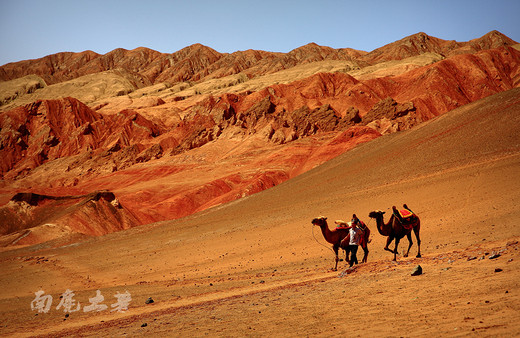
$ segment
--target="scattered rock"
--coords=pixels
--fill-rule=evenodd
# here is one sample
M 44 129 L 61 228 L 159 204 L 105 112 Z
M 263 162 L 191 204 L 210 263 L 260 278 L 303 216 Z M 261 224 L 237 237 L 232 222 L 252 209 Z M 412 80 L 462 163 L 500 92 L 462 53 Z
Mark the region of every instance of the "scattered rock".
M 471 256 L 470 258 L 469 256 L 467 260 L 469 261 L 477 259 L 477 257 L 475 256 Z
M 411 274 L 411 276 L 415 276 L 423 274 L 422 273 L 422 267 L 419 265 L 417 265 L 414 269 Z
M 149 304 L 154 303 L 154 299 L 153 301 L 152 297 L 149 297 L 145 302 L 145 304 Z
M 343 116 L 343 120 L 344 120 L 351 123 L 360 123 L 362 120 L 359 114 L 359 109 L 356 108 L 352 106 L 348 108 L 344 117 Z
M 495 268 L 495 272 L 501 272 L 504 271 L 500 268 Z
M 407 115 L 412 112 L 415 112 L 416 108 L 414 106 L 413 102 L 398 103 L 392 97 L 387 97 L 374 105 L 362 118 L 362 122 L 366 124 L 373 121 L 377 119 L 387 118 L 390 120 L 394 120 L 400 117 Z
M 501 256 L 499 253 L 496 253 L 492 254 L 490 257 L 489 255 L 489 259 L 493 259 L 497 258 Z
M 147 323 L 144 323 L 140 326 L 142 327 L 146 327 L 147 325 Z

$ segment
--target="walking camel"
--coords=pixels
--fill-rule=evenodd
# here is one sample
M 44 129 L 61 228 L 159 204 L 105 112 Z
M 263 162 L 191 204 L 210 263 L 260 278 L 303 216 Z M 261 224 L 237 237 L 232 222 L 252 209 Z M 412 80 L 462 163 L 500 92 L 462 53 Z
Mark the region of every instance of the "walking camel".
M 411 233 L 413 228 L 417 240 L 418 252 L 416 257 L 421 258 L 420 247 L 421 242 L 419 233 L 420 231 L 420 218 L 415 214 L 404 204 L 405 212 L 408 212 L 409 217 L 405 218 L 401 217 L 395 206 L 392 207 L 394 212 L 387 223 L 384 222 L 384 212 L 380 210 L 373 211 L 369 213 L 369 218 L 376 218 L 377 229 L 382 236 L 388 237 L 384 250 L 394 253 L 394 257 L 393 259 L 395 262 L 398 251 L 399 240 L 406 236 L 408 237 L 409 245 L 404 257 L 408 257 L 409 251 L 413 244 Z M 395 238 L 395 249 L 393 250 L 389 249 L 389 245 Z
M 347 227 L 336 228 L 332 230 L 329 229 L 326 216 L 319 216 L 321 217 L 314 218 L 311 223 L 320 227 L 325 240 L 329 243 L 333 244 L 333 250 L 335 254 L 335 266 L 332 271 L 337 271 L 337 267 L 339 259 L 338 252 L 340 247 L 346 251 L 346 260 L 348 263 L 349 259 L 347 248 L 348 243 L 342 243 L 345 238 L 349 235 L 349 228 Z M 370 231 L 366 226 L 362 229 L 364 233 L 360 242 L 360 246 L 362 247 L 364 252 L 364 256 L 362 260 L 362 263 L 366 262 L 369 252 L 368 247 Z

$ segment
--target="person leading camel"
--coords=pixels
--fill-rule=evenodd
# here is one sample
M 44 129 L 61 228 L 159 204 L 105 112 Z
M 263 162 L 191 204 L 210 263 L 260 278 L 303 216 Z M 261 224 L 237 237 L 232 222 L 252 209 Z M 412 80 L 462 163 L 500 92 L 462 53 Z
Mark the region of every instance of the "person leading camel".
M 353 214 L 351 222 L 348 224 L 352 224 L 356 223 L 357 229 L 361 231 L 358 248 L 360 246 L 362 247 L 364 251 L 364 255 L 362 261 L 362 263 L 366 263 L 369 251 L 368 248 L 368 243 L 371 241 L 369 240 L 370 234 L 370 230 L 363 221 L 362 221 L 358 218 L 356 214 Z M 348 244 L 346 242 L 341 244 L 347 246 Z
M 333 269 L 335 271 L 337 271 L 337 265 L 339 261 L 338 252 L 340 247 L 347 252 L 349 240 L 345 241 L 344 242 L 345 238 L 349 236 L 349 229 L 345 227 L 337 227 L 332 230 L 328 228 L 327 219 L 324 215 L 319 217 L 315 218 L 311 221 L 312 224 L 320 227 L 325 240 L 329 243 L 333 244 L 333 250 L 335 254 L 335 265 Z M 369 241 L 370 230 L 366 226 L 364 233 L 359 243 L 364 251 L 364 256 L 362 262 L 366 262 L 369 252 L 367 244 L 371 241 Z M 347 256 L 345 260 L 350 261 Z
M 359 246 L 363 233 L 361 229 L 357 228 L 360 222 L 354 213 L 351 226 L 349 230 L 349 235 L 342 240 L 340 247 L 344 247 L 348 248 L 348 252 L 350 253 L 350 262 L 349 266 L 351 267 L 355 264 L 359 264 L 357 257 L 358 246 Z M 348 247 L 347 245 L 348 242 Z
M 335 254 L 335 265 L 332 271 L 337 271 L 337 266 L 339 261 L 338 252 L 343 239 L 348 236 L 349 232 L 348 228 L 342 227 L 338 227 L 332 230 L 328 229 L 327 217 L 323 216 L 318 216 L 320 217 L 314 218 L 311 222 L 312 224 L 320 227 L 325 240 L 329 243 L 333 244 L 333 250 Z M 347 250 L 343 246 L 342 249 Z M 348 257 L 345 258 L 348 260 Z

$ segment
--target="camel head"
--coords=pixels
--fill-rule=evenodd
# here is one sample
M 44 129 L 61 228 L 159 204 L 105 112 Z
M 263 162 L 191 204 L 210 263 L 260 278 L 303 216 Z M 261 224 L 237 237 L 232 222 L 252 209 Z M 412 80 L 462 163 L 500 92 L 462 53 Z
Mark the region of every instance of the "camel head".
M 326 222 L 327 218 L 324 216 L 320 216 L 318 217 L 313 219 L 311 222 L 313 225 L 321 226 L 320 227 L 325 225 L 327 224 Z
M 386 212 L 379 210 L 374 211 L 370 212 L 368 216 L 371 218 L 376 218 L 374 219 L 381 218 L 382 218 L 385 213 Z

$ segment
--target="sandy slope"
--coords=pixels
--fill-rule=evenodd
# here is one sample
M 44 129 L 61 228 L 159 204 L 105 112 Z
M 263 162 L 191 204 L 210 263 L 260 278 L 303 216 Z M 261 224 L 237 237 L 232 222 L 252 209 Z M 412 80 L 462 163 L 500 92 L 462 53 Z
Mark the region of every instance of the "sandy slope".
M 334 335 L 365 336 L 452 336 L 474 334 L 486 336 L 512 336 L 520 334 L 519 312 L 520 308 L 520 228 L 518 222 L 520 215 L 520 135 L 517 130 L 520 123 L 520 89 L 514 89 L 463 107 L 406 132 L 381 137 L 274 188 L 176 221 L 158 223 L 100 237 L 73 245 L 51 249 L 43 245 L 2 252 L 0 256 L 3 272 L 0 282 L 0 335 L 143 335 L 156 334 L 164 336 L 268 336 Z M 310 220 L 320 214 L 328 216 L 332 227 L 335 219 L 348 219 L 355 211 L 373 231 L 369 261 L 348 274 L 342 274 L 346 263 L 340 263 L 340 271 L 332 273 L 333 255 L 318 229 L 313 229 Z M 367 217 L 369 210 L 389 208 L 406 202 L 421 218 L 422 258 L 415 258 L 416 242 L 409 258 L 398 257 L 398 264 L 391 261 L 391 254 L 382 250 L 385 241 Z M 56 310 L 60 296 L 67 288 L 75 291 L 75 297 L 84 307 L 99 288 L 110 308 L 115 293 L 127 291 L 133 296 L 129 310 L 123 314 L 107 311 L 96 313 L 75 312 L 66 317 L 62 309 Z M 47 314 L 31 311 L 30 304 L 39 288 L 54 297 L 53 307 Z M 410 273 L 418 263 L 423 267 L 424 275 L 411 277 Z M 156 303 L 144 304 L 150 296 Z M 495 253 L 501 254 L 498 258 L 489 259 Z

